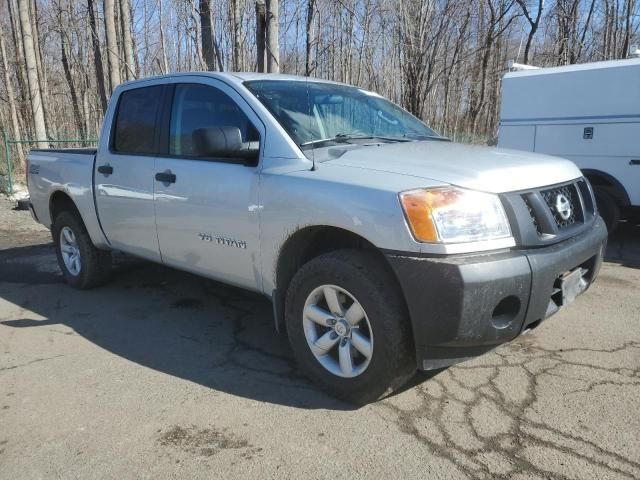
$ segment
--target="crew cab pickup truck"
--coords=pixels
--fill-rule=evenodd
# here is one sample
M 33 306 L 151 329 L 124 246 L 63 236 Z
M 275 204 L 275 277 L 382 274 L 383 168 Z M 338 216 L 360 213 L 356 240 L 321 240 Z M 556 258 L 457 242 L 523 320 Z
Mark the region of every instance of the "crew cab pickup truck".
M 378 95 L 352 86 L 300 77 L 256 74 L 193 73 L 164 76 L 123 84 L 113 92 L 97 150 L 33 150 L 28 159 L 28 180 L 33 218 L 51 228 L 61 271 L 69 285 L 90 289 L 107 279 L 113 249 L 264 294 L 273 301 L 275 328 L 286 332 L 297 361 L 312 379 L 333 395 L 359 404 L 373 401 L 400 387 L 419 370 L 435 370 L 480 355 L 529 331 L 584 292 L 595 279 L 602 261 L 608 232 L 597 212 L 592 187 L 572 162 L 538 154 L 451 143 L 404 110 Z

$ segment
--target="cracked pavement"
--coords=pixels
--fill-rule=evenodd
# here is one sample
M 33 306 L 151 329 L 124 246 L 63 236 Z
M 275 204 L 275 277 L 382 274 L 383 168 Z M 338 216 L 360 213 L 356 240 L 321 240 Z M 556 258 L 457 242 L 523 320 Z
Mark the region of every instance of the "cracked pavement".
M 6 201 L 0 201 L 0 478 L 406 478 L 563 478 L 579 479 L 640 478 L 640 226 L 625 225 L 610 242 L 607 260 L 595 285 L 574 304 L 542 324 L 538 329 L 484 356 L 429 376 L 416 377 L 413 387 L 383 401 L 357 409 L 327 397 L 301 376 L 292 360 L 286 338 L 273 332 L 271 306 L 262 297 L 156 265 L 119 255 L 113 280 L 106 287 L 82 292 L 67 288 L 59 275 L 48 232 L 33 222 L 27 212 L 12 211 Z

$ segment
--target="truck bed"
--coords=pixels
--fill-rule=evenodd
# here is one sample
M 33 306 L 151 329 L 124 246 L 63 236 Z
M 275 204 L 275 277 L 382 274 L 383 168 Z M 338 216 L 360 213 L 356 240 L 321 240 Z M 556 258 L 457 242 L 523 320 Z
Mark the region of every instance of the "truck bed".
M 30 195 L 30 200 L 34 215 L 46 226 L 50 226 L 53 220 L 51 216 L 51 201 L 54 195 L 66 195 L 75 200 L 79 212 L 91 236 L 100 239 L 95 235 L 101 235 L 96 216 L 93 194 L 93 172 L 96 153 L 96 148 L 67 148 L 65 149 L 32 149 L 28 156 L 28 180 Z

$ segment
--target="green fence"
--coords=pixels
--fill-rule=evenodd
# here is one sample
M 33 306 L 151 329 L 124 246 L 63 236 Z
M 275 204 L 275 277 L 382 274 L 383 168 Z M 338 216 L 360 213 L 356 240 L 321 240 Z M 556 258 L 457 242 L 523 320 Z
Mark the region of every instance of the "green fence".
M 93 138 L 83 138 L 71 134 L 70 138 L 50 138 L 46 141 L 40 141 L 32 139 L 13 139 L 9 137 L 7 132 L 3 130 L 2 135 L 4 157 L 4 161 L 0 166 L 0 190 L 10 195 L 13 193 L 15 168 L 14 158 L 23 153 L 16 150 L 22 145 L 36 145 L 42 148 L 55 147 L 93 146 L 97 145 L 97 139 Z M 18 172 L 25 175 L 27 172 Z

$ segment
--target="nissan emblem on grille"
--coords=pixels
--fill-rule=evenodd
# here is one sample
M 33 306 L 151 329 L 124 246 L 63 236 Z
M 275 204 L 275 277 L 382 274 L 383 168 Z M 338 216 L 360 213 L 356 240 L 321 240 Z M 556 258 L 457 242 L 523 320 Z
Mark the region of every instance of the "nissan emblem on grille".
M 556 195 L 555 204 L 555 208 L 557 212 L 563 220 L 567 220 L 571 217 L 572 211 L 571 204 L 567 197 L 564 194 L 560 193 Z

